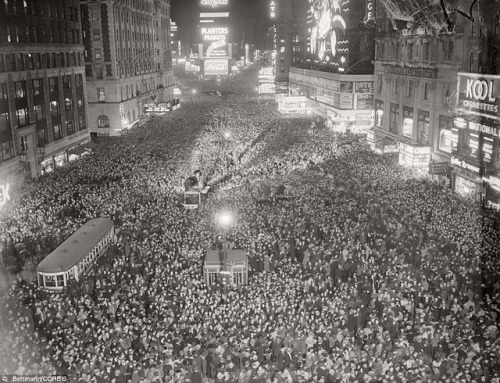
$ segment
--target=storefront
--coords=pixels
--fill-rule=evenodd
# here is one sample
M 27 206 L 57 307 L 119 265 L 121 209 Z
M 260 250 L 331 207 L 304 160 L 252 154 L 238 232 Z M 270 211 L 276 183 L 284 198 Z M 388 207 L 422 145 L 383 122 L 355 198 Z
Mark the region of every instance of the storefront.
M 476 164 L 471 163 L 468 161 L 452 156 L 451 158 L 453 190 L 461 196 L 479 202 L 483 199 L 483 181 L 480 175 L 481 173 L 481 168 Z
M 489 207 L 496 210 L 500 211 L 500 177 L 491 176 L 487 177 L 483 177 L 485 194 L 484 195 L 484 202 L 485 206 Z

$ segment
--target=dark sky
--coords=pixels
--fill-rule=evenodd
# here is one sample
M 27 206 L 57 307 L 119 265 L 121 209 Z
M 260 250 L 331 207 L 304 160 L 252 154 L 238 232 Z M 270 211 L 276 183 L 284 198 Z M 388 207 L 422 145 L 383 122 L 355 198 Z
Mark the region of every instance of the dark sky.
M 269 0 L 230 0 L 232 32 L 231 34 L 233 42 L 254 44 L 256 49 L 264 49 L 265 41 L 265 37 L 267 33 L 267 28 L 272 25 L 269 16 Z M 194 42 L 199 12 L 199 7 L 200 0 L 171 0 L 172 19 L 178 25 L 179 37 L 182 42 L 185 46 L 189 46 Z

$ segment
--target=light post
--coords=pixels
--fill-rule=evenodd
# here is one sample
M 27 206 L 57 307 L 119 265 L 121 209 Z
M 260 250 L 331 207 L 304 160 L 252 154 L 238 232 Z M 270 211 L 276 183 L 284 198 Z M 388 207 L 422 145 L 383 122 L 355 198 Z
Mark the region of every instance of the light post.
M 222 229 L 223 233 L 223 238 L 222 251 L 220 251 L 220 255 L 221 269 L 220 273 L 221 279 L 221 293 L 223 298 L 227 296 L 227 292 L 229 281 L 231 274 L 229 269 L 228 256 L 228 252 L 229 246 L 227 240 L 227 232 L 228 230 L 234 222 L 234 216 L 232 212 L 227 210 L 224 210 L 219 212 L 216 216 L 216 221 Z

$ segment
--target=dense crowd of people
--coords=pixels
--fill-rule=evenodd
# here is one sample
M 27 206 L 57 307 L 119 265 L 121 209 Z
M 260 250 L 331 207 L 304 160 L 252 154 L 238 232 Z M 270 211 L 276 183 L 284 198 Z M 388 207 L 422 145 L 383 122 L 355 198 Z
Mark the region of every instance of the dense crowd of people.
M 498 215 L 461 200 L 446 189 L 395 164 L 393 159 L 370 152 L 361 137 L 335 134 L 305 118 L 283 117 L 250 94 L 256 74 L 251 72 L 222 84 L 234 93 L 229 97 L 199 94 L 193 104 L 183 106 L 168 120 L 159 116 L 125 136 L 100 143 L 94 153 L 27 186 L 1 225 L 5 228 L 2 239 L 8 252 L 15 253 L 14 243 L 23 243 L 32 254 L 47 254 L 85 222 L 94 217 L 109 217 L 116 223 L 116 242 L 94 274 L 62 294 L 52 295 L 19 278 L 2 298 L 0 337 L 0 374 L 66 373 L 75 382 L 262 382 L 500 382 L 500 343 L 499 330 L 500 298 L 499 265 L 500 244 Z M 213 215 L 222 209 L 232 210 L 238 219 L 226 234 L 231 247 L 246 250 L 250 262 L 250 284 L 230 287 L 226 296 L 218 286 L 207 286 L 203 278 L 203 262 L 206 249 L 214 247 L 220 232 Z M 213 189 L 206 202 L 195 211 L 185 211 L 180 198 L 184 178 L 199 169 Z M 256 201 L 262 187 L 274 190 L 285 187 L 286 200 Z

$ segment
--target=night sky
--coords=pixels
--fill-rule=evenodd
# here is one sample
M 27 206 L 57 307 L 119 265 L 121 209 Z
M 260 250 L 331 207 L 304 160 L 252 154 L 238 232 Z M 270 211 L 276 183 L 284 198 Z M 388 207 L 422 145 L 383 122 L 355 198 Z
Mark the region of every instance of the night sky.
M 272 24 L 269 15 L 269 0 L 230 0 L 231 8 L 231 23 L 232 27 L 231 36 L 232 42 L 254 44 L 256 49 L 264 49 L 267 30 Z M 194 42 L 199 12 L 198 5 L 201 0 L 171 0 L 172 20 L 178 25 L 179 37 L 184 46 L 189 46 Z

